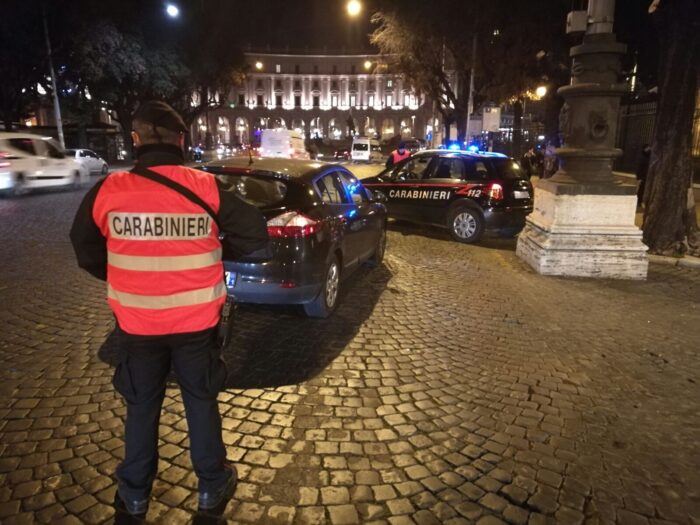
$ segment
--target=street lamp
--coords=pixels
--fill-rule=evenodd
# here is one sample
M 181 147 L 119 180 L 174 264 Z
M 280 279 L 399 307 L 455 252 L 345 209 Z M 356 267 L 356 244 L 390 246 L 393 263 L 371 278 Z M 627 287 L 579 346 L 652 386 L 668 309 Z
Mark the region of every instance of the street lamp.
M 371 68 L 372 64 L 372 62 L 368 60 L 367 59 L 364 63 L 364 66 L 365 70 L 369 70 Z
M 349 0 L 346 5 L 347 13 L 352 17 L 356 17 L 362 10 L 362 4 L 357 0 Z
M 166 12 L 169 16 L 173 18 L 177 18 L 179 15 L 179 9 L 176 5 L 172 4 L 167 4 L 166 8 Z
M 256 61 L 255 66 L 256 69 L 258 70 L 262 70 L 263 66 L 263 63 L 260 61 Z
M 538 98 L 539 99 L 543 98 L 547 93 L 547 87 L 545 86 L 538 86 L 536 89 L 535 93 Z

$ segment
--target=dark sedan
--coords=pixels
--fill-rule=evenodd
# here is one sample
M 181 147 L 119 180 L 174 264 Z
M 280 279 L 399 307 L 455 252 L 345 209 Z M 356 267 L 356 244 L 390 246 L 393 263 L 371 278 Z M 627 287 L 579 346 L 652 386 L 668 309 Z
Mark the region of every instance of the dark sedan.
M 431 150 L 421 152 L 382 172 L 376 176 L 362 180 L 366 187 L 385 195 L 389 216 L 404 220 L 447 227 L 455 240 L 466 243 L 477 242 L 487 229 L 505 236 L 515 235 L 524 227 L 526 215 L 533 211 L 533 189 L 526 175 L 514 160 L 498 153 L 473 153 L 465 151 Z
M 274 304 L 301 304 L 310 317 L 328 317 L 336 308 L 340 284 L 363 263 L 380 264 L 385 250 L 387 212 L 384 204 L 378 200 L 346 169 L 339 165 L 305 160 L 236 157 L 209 163 L 203 169 L 214 174 L 242 198 L 258 207 L 265 214 L 272 246 L 272 258 L 262 259 L 255 253 L 238 261 L 224 261 L 228 290 L 240 302 Z

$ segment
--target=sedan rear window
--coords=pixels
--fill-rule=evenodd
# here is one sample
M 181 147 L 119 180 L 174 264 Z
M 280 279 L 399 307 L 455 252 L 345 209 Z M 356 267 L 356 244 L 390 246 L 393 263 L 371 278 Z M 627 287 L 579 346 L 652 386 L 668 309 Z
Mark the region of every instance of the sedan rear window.
M 495 175 L 504 180 L 513 180 L 526 177 L 523 171 L 516 161 L 506 158 L 502 159 L 491 159 L 491 165 L 495 172 Z
M 259 208 L 264 208 L 276 205 L 283 201 L 287 193 L 287 186 L 285 182 L 275 179 L 245 174 L 223 174 L 216 177 L 225 183 L 229 191 L 233 191 L 245 200 Z
M 7 140 L 10 146 L 16 149 L 35 156 L 35 150 L 32 139 L 24 138 L 12 138 Z

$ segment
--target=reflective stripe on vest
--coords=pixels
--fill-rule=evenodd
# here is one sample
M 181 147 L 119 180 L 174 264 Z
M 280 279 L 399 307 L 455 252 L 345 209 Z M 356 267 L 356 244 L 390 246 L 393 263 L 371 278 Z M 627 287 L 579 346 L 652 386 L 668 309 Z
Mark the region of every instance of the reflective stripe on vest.
M 204 254 L 193 255 L 162 257 L 140 256 L 127 255 L 110 252 L 108 252 L 108 264 L 114 267 L 127 270 L 162 272 L 175 271 L 202 268 L 217 264 L 221 261 L 222 249 L 218 249 Z
M 215 286 L 168 295 L 158 296 L 150 296 L 133 294 L 120 292 L 108 285 L 108 297 L 118 302 L 124 307 L 151 309 L 164 309 L 195 305 L 214 301 L 222 297 L 226 294 L 226 287 L 223 281 Z

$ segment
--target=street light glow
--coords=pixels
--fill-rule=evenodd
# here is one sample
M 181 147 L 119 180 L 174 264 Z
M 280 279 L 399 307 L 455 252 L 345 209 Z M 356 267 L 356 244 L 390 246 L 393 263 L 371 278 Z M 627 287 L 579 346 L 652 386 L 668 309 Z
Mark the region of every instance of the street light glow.
M 367 60 L 364 63 L 364 67 L 367 71 L 368 70 L 370 69 L 372 65 L 371 61 Z
M 352 17 L 356 17 L 361 12 L 362 8 L 362 4 L 357 0 L 351 0 L 347 2 L 346 7 L 348 14 Z
M 263 63 L 261 61 L 257 61 L 255 64 L 255 68 L 259 70 L 261 70 L 263 67 Z
M 536 89 L 535 93 L 538 98 L 543 98 L 547 93 L 547 87 L 545 86 L 538 86 Z
M 179 9 L 176 5 L 172 4 L 167 4 L 166 9 L 167 13 L 170 17 L 175 18 L 179 16 Z

